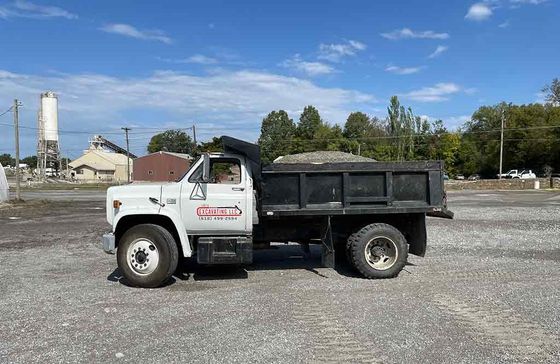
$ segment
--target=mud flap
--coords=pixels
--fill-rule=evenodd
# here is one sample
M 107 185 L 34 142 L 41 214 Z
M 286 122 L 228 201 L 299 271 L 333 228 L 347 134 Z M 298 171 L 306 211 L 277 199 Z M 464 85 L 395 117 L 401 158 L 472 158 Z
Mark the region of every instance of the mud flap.
M 426 214 L 427 216 L 443 218 L 449 219 L 453 219 L 454 215 L 454 213 L 446 208 L 443 208 L 439 209 L 434 209 L 433 211 L 429 212 Z
M 331 217 L 327 215 L 323 232 L 321 239 L 322 245 L 322 249 L 321 260 L 323 267 L 330 268 L 335 268 L 335 253 L 333 241 L 332 236 L 331 221 Z

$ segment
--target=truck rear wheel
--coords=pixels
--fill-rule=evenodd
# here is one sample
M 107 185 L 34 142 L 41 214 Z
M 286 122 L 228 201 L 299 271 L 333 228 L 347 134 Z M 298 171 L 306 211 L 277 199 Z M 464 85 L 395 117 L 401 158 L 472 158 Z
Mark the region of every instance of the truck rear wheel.
M 149 288 L 154 288 L 159 286 L 169 279 L 177 267 L 178 261 L 178 249 L 175 240 L 168 230 L 158 225 L 150 224 L 141 224 L 133 227 L 126 231 L 120 240 L 117 251 L 117 259 L 118 265 L 127 282 L 134 286 Z
M 401 232 L 392 226 L 384 223 L 369 224 L 350 236 L 348 240 L 348 250 L 351 262 L 356 269 L 367 278 L 389 278 L 397 276 L 406 263 L 408 254 L 408 247 L 405 239 Z

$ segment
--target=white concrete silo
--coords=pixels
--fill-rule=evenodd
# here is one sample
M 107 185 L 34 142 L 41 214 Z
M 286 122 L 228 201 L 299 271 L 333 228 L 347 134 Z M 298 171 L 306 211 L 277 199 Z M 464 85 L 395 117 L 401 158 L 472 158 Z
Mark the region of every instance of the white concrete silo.
M 41 94 L 41 104 L 40 111 L 43 124 L 44 136 L 44 140 L 49 141 L 54 141 L 58 142 L 58 99 L 56 95 L 51 90 Z
M 60 153 L 58 129 L 58 97 L 53 91 L 46 91 L 40 95 L 40 104 L 38 118 L 38 147 L 37 151 L 38 163 L 37 168 L 39 176 L 43 178 L 58 175 L 60 168 Z

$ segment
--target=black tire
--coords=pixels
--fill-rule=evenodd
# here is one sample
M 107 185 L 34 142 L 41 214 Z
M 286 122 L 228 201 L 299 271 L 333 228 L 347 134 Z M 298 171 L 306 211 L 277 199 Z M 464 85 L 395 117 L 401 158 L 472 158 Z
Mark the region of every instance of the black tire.
M 167 281 L 176 270 L 178 263 L 178 248 L 174 238 L 166 229 L 158 225 L 152 224 L 139 224 L 126 231 L 119 241 L 117 252 L 117 260 L 119 268 L 125 278 L 130 285 L 145 288 L 153 288 L 158 287 Z M 154 270 L 148 274 L 140 274 L 130 267 L 127 260 L 129 247 L 139 239 L 147 239 L 154 245 L 157 250 L 158 256 L 158 263 Z
M 383 223 L 374 223 L 366 226 L 350 236 L 347 242 L 347 250 L 349 254 L 351 264 L 365 277 L 370 279 L 387 278 L 396 277 L 404 267 L 407 261 L 408 251 L 408 246 L 406 240 L 401 232 L 393 226 Z M 385 241 L 389 245 L 394 248 L 395 254 L 394 261 L 389 261 L 389 267 L 382 269 L 377 269 L 369 263 L 366 254 L 366 248 L 370 242 L 375 241 Z

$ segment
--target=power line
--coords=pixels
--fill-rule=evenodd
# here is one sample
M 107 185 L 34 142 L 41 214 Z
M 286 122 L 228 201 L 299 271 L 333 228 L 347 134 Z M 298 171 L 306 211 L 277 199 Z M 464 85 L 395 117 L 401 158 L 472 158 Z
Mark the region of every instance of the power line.
M 123 133 L 118 132 L 108 131 L 102 132 L 104 131 L 81 131 L 73 130 L 57 129 L 59 130 L 51 129 L 43 129 L 46 131 L 57 131 L 61 134 L 113 134 L 117 135 L 116 134 L 120 135 Z M 36 127 L 26 126 L 20 126 L 20 128 L 25 129 L 34 130 L 38 130 L 40 129 Z M 0 126 L 7 126 L 11 127 L 14 125 L 4 123 L 0 123 Z
M 457 131 L 452 131 L 441 133 L 422 134 L 402 135 L 392 135 L 369 137 L 363 137 L 348 139 L 347 140 L 363 141 L 378 140 L 397 140 L 403 138 L 418 138 L 440 136 L 452 134 L 460 135 L 481 134 L 488 134 L 497 132 L 501 132 L 501 129 L 477 130 L 465 132 Z M 140 136 L 137 138 L 130 138 L 130 140 L 145 140 L 141 135 L 146 135 L 145 139 L 158 132 L 163 132 L 167 130 L 180 130 L 182 131 L 193 130 L 193 126 L 188 127 L 171 129 L 152 128 L 144 127 L 135 128 L 135 130 L 154 130 L 152 131 L 129 132 L 130 135 Z M 116 129 L 105 131 L 87 131 L 58 129 L 59 134 L 81 134 L 94 135 L 98 134 L 103 135 L 122 135 L 122 132 L 113 131 Z M 519 127 L 515 128 L 504 128 L 504 132 L 515 131 L 540 130 L 553 129 L 560 128 L 560 125 L 552 125 L 548 126 Z M 196 131 L 211 131 L 238 130 L 238 128 L 232 127 L 200 127 L 196 126 Z M 305 142 L 338 141 L 343 138 L 323 138 L 321 139 L 306 140 Z M 28 126 L 20 126 L 19 129 L 38 130 L 40 128 Z M 0 126 L 13 127 L 13 124 L 0 123 Z M 1 116 L 11 111 L 13 107 L 0 114 Z M 299 140 L 293 139 L 286 139 L 287 142 L 296 142 Z
M 12 110 L 13 108 L 13 106 L 11 106 L 11 107 L 7 109 L 7 110 L 0 114 L 0 116 L 2 116 L 6 114 Z M 3 124 L 5 125 L 12 126 L 8 124 L 7 124 Z

